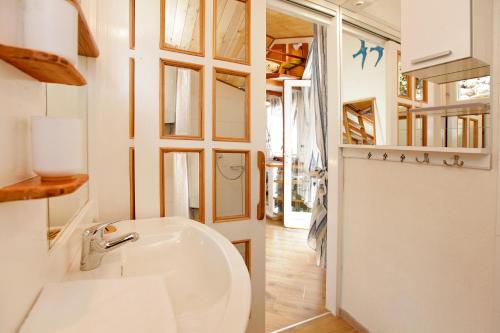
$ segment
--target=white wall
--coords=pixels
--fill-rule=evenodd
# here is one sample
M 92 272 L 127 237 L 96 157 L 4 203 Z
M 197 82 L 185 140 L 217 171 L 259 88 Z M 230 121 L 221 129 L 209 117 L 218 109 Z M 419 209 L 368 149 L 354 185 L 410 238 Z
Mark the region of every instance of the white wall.
M 47 237 L 48 211 L 48 199 L 0 203 L 0 248 L 2 263 L 0 278 L 0 333 L 14 333 L 19 327 L 42 287 L 47 282 L 60 280 L 75 252 L 74 244 L 79 244 L 81 231 L 74 232 L 77 223 L 73 223 L 64 233 L 54 248 L 49 251 Z M 39 82 L 4 62 L 0 60 L 0 187 L 15 183 L 34 176 L 31 166 L 31 155 L 30 120 L 31 116 L 42 116 L 46 114 L 46 84 Z M 0 43 L 16 44 L 18 37 L 17 25 L 21 20 L 21 13 L 14 11 L 19 1 L 13 0 L 0 1 Z M 80 217 L 85 220 L 91 219 L 86 208 Z M 86 8 L 89 1 L 85 1 L 84 8 Z M 75 222 L 81 221 L 79 217 Z
M 387 144 L 387 124 L 388 110 L 387 112 L 386 73 L 385 71 L 387 52 L 375 68 L 377 57 L 377 52 L 369 52 L 369 47 L 380 46 L 384 47 L 385 43 L 374 36 L 363 33 L 353 29 L 349 29 L 342 32 L 342 103 L 370 98 L 376 98 L 375 124 L 376 128 L 376 140 L 378 145 Z M 360 39 L 365 40 L 368 51 L 365 63 L 364 68 L 361 67 L 362 59 L 361 55 L 355 58 L 352 56 L 360 49 Z

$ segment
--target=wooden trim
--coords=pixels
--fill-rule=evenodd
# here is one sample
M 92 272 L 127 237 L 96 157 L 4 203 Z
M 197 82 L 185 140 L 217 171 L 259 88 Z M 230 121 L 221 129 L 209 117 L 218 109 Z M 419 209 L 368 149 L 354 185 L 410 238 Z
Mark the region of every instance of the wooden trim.
M 161 0 L 160 5 L 160 37 L 159 48 L 163 50 L 181 53 L 196 56 L 205 57 L 205 0 L 199 0 L 200 9 L 199 12 L 200 46 L 200 51 L 195 51 L 185 50 L 173 47 L 168 45 L 165 41 L 165 0 Z
M 135 58 L 129 58 L 129 138 L 132 139 L 135 137 Z
M 159 103 L 159 131 L 160 139 L 196 140 L 204 140 L 204 66 L 202 65 L 177 61 L 160 58 L 160 67 Z M 199 93 L 200 131 L 200 136 L 180 135 L 169 135 L 163 133 L 163 129 L 164 117 L 163 113 L 165 96 L 164 95 L 164 66 L 172 66 L 174 67 L 191 69 L 199 73 Z
M 133 147 L 129 147 L 129 171 L 130 193 L 130 219 L 134 219 L 136 218 L 135 207 L 135 148 Z
M 98 58 L 99 54 L 99 50 L 96 42 L 79 2 L 76 0 L 66 0 L 75 7 L 78 13 L 78 54 L 82 56 Z
M 397 50 L 397 67 L 398 65 L 397 72 L 397 87 L 398 97 L 411 100 L 412 99 L 413 85 L 413 77 L 412 77 L 408 75 L 402 75 L 406 77 L 408 84 L 408 95 L 400 95 L 399 75 L 402 74 L 399 70 L 399 64 L 401 61 L 401 51 Z
M 243 239 L 245 240 L 240 240 L 232 241 L 231 243 L 234 245 L 240 244 L 244 244 L 245 246 L 245 255 L 244 260 L 248 270 L 251 275 L 251 239 Z
M 166 217 L 165 203 L 165 199 L 166 195 L 164 190 L 165 186 L 164 163 L 164 155 L 168 153 L 182 152 L 185 153 L 199 153 L 199 221 L 197 221 L 201 223 L 205 223 L 205 167 L 205 153 L 204 155 L 205 150 L 202 148 L 177 148 L 168 147 L 164 148 L 160 148 L 159 153 L 160 151 L 160 217 Z
M 229 58 L 217 55 L 217 0 L 213 0 L 213 29 L 212 33 L 213 47 L 213 59 L 230 62 L 246 65 L 251 65 L 251 4 L 251 0 L 245 1 L 246 8 L 245 9 L 245 59 L 243 60 Z
M 346 311 L 342 309 L 339 309 L 339 316 L 343 319 L 354 328 L 357 332 L 362 333 L 370 333 L 370 331 L 361 324 L 350 314 Z
M 212 190 L 213 196 L 213 222 L 217 223 L 244 220 L 249 220 L 251 216 L 250 210 L 251 196 L 250 182 L 251 178 L 250 159 L 251 159 L 250 150 L 225 149 L 213 148 L 212 158 L 213 162 L 212 169 Z M 224 216 L 217 216 L 217 193 L 216 189 L 217 179 L 217 153 L 235 153 L 245 155 L 245 203 L 244 212 L 242 215 Z
M 250 98 L 251 94 L 250 89 L 250 73 L 242 72 L 215 67 L 213 68 L 212 107 L 212 140 L 215 141 L 247 142 L 251 142 L 250 131 L 251 122 L 250 115 Z M 217 135 L 217 104 L 216 83 L 217 79 L 216 77 L 217 73 L 226 74 L 243 77 L 245 77 L 245 133 L 244 137 L 225 137 Z
M 135 0 L 129 0 L 129 48 L 133 50 L 135 49 L 135 32 L 136 34 L 135 27 Z
M 266 178 L 265 169 L 265 153 L 261 151 L 257 151 L 257 161 L 259 172 L 259 201 L 257 205 L 257 220 L 263 220 L 265 217 L 266 195 L 265 196 L 266 189 L 266 185 L 265 176 Z

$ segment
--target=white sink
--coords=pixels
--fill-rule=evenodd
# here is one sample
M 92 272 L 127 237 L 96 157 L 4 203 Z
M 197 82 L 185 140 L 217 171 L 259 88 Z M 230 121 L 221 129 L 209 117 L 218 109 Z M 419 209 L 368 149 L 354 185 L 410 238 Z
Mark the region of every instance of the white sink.
M 79 262 L 74 264 L 68 275 L 67 280 L 93 279 L 157 275 L 162 277 L 170 298 L 177 324 L 177 333 L 244 333 L 248 322 L 251 298 L 250 279 L 245 263 L 236 248 L 224 237 L 214 230 L 200 223 L 182 218 L 173 217 L 121 222 L 115 224 L 118 231 L 109 235 L 110 239 L 127 232 L 139 232 L 140 238 L 137 242 L 128 244 L 106 255 L 99 268 L 88 272 L 79 271 Z

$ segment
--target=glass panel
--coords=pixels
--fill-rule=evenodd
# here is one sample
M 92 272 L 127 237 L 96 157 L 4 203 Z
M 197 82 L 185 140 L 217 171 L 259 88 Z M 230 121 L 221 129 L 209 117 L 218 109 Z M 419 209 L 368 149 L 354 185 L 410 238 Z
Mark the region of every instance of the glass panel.
M 200 175 L 201 168 L 203 167 L 200 163 L 200 152 L 179 152 L 163 152 L 163 168 L 162 172 L 163 182 L 163 204 L 162 215 L 167 217 L 172 216 L 179 216 L 198 221 L 203 221 L 202 212 L 203 214 L 203 203 L 200 197 L 200 192 L 202 194 Z
M 469 115 L 467 116 L 454 116 L 442 117 L 443 126 L 444 128 L 442 132 L 443 143 L 443 147 L 451 147 L 458 148 L 456 147 L 471 148 L 485 148 L 489 139 L 488 135 L 490 132 L 488 127 L 489 115 Z
M 196 67 L 190 68 L 171 65 L 167 62 L 163 61 L 162 73 L 163 91 L 161 103 L 162 137 L 168 137 L 201 138 L 202 128 L 202 102 L 201 98 L 202 76 L 201 69 Z
M 247 22 L 247 15 L 249 15 L 250 5 L 250 0 L 216 0 L 216 17 L 214 17 L 215 23 L 215 53 L 216 57 L 231 61 L 248 63 L 249 45 L 249 40 Z
M 83 147 L 82 151 L 83 157 L 82 173 L 88 173 L 87 135 L 88 113 L 87 100 L 88 90 L 86 85 L 81 87 L 53 84 L 47 84 L 46 92 L 47 104 L 47 116 L 54 117 L 68 117 L 81 119 L 82 123 L 83 143 Z M 89 197 L 88 184 L 86 184 L 70 195 L 48 198 L 48 234 L 49 248 L 53 245 L 57 237 L 64 228 L 68 222 L 75 218 L 81 209 L 87 202 Z M 78 68 L 86 68 L 86 62 L 83 57 L 79 57 Z
M 203 14 L 203 0 L 163 0 L 163 7 L 164 11 L 162 14 L 163 19 L 162 26 L 163 38 L 162 43 L 164 48 L 185 51 L 199 54 L 203 52 L 203 37 L 202 28 L 204 19 Z
M 248 165 L 248 152 L 228 152 L 216 151 L 214 157 L 215 181 L 215 221 L 237 219 L 249 217 L 249 205 L 248 200 L 249 196 L 247 184 L 249 180 L 247 171 Z
M 249 141 L 248 104 L 248 77 L 243 73 L 237 74 L 233 72 L 217 69 L 215 74 L 214 93 L 215 97 L 214 130 L 214 140 Z
M 484 77 L 476 78 L 472 79 L 464 80 L 458 82 L 458 100 L 462 101 L 467 100 L 485 98 L 490 98 L 490 76 L 486 76 Z

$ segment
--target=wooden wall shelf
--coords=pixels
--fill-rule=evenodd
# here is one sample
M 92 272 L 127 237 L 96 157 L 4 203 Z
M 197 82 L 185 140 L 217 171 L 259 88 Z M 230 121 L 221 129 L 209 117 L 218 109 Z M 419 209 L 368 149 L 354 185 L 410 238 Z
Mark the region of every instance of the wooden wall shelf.
M 64 58 L 56 55 L 44 52 L 28 49 L 0 44 L 0 59 L 1 59 L 36 79 L 42 82 L 81 86 L 87 83 L 83 76 L 70 61 Z
M 87 174 L 80 174 L 69 180 L 51 181 L 42 181 L 40 177 L 35 177 L 0 189 L 0 202 L 39 199 L 60 196 L 72 193 L 74 192 L 87 182 L 89 178 Z
M 99 50 L 96 42 L 93 36 L 83 11 L 79 3 L 75 0 L 67 0 L 73 5 L 74 5 L 78 12 L 78 54 L 82 56 L 98 58 L 99 54 Z

